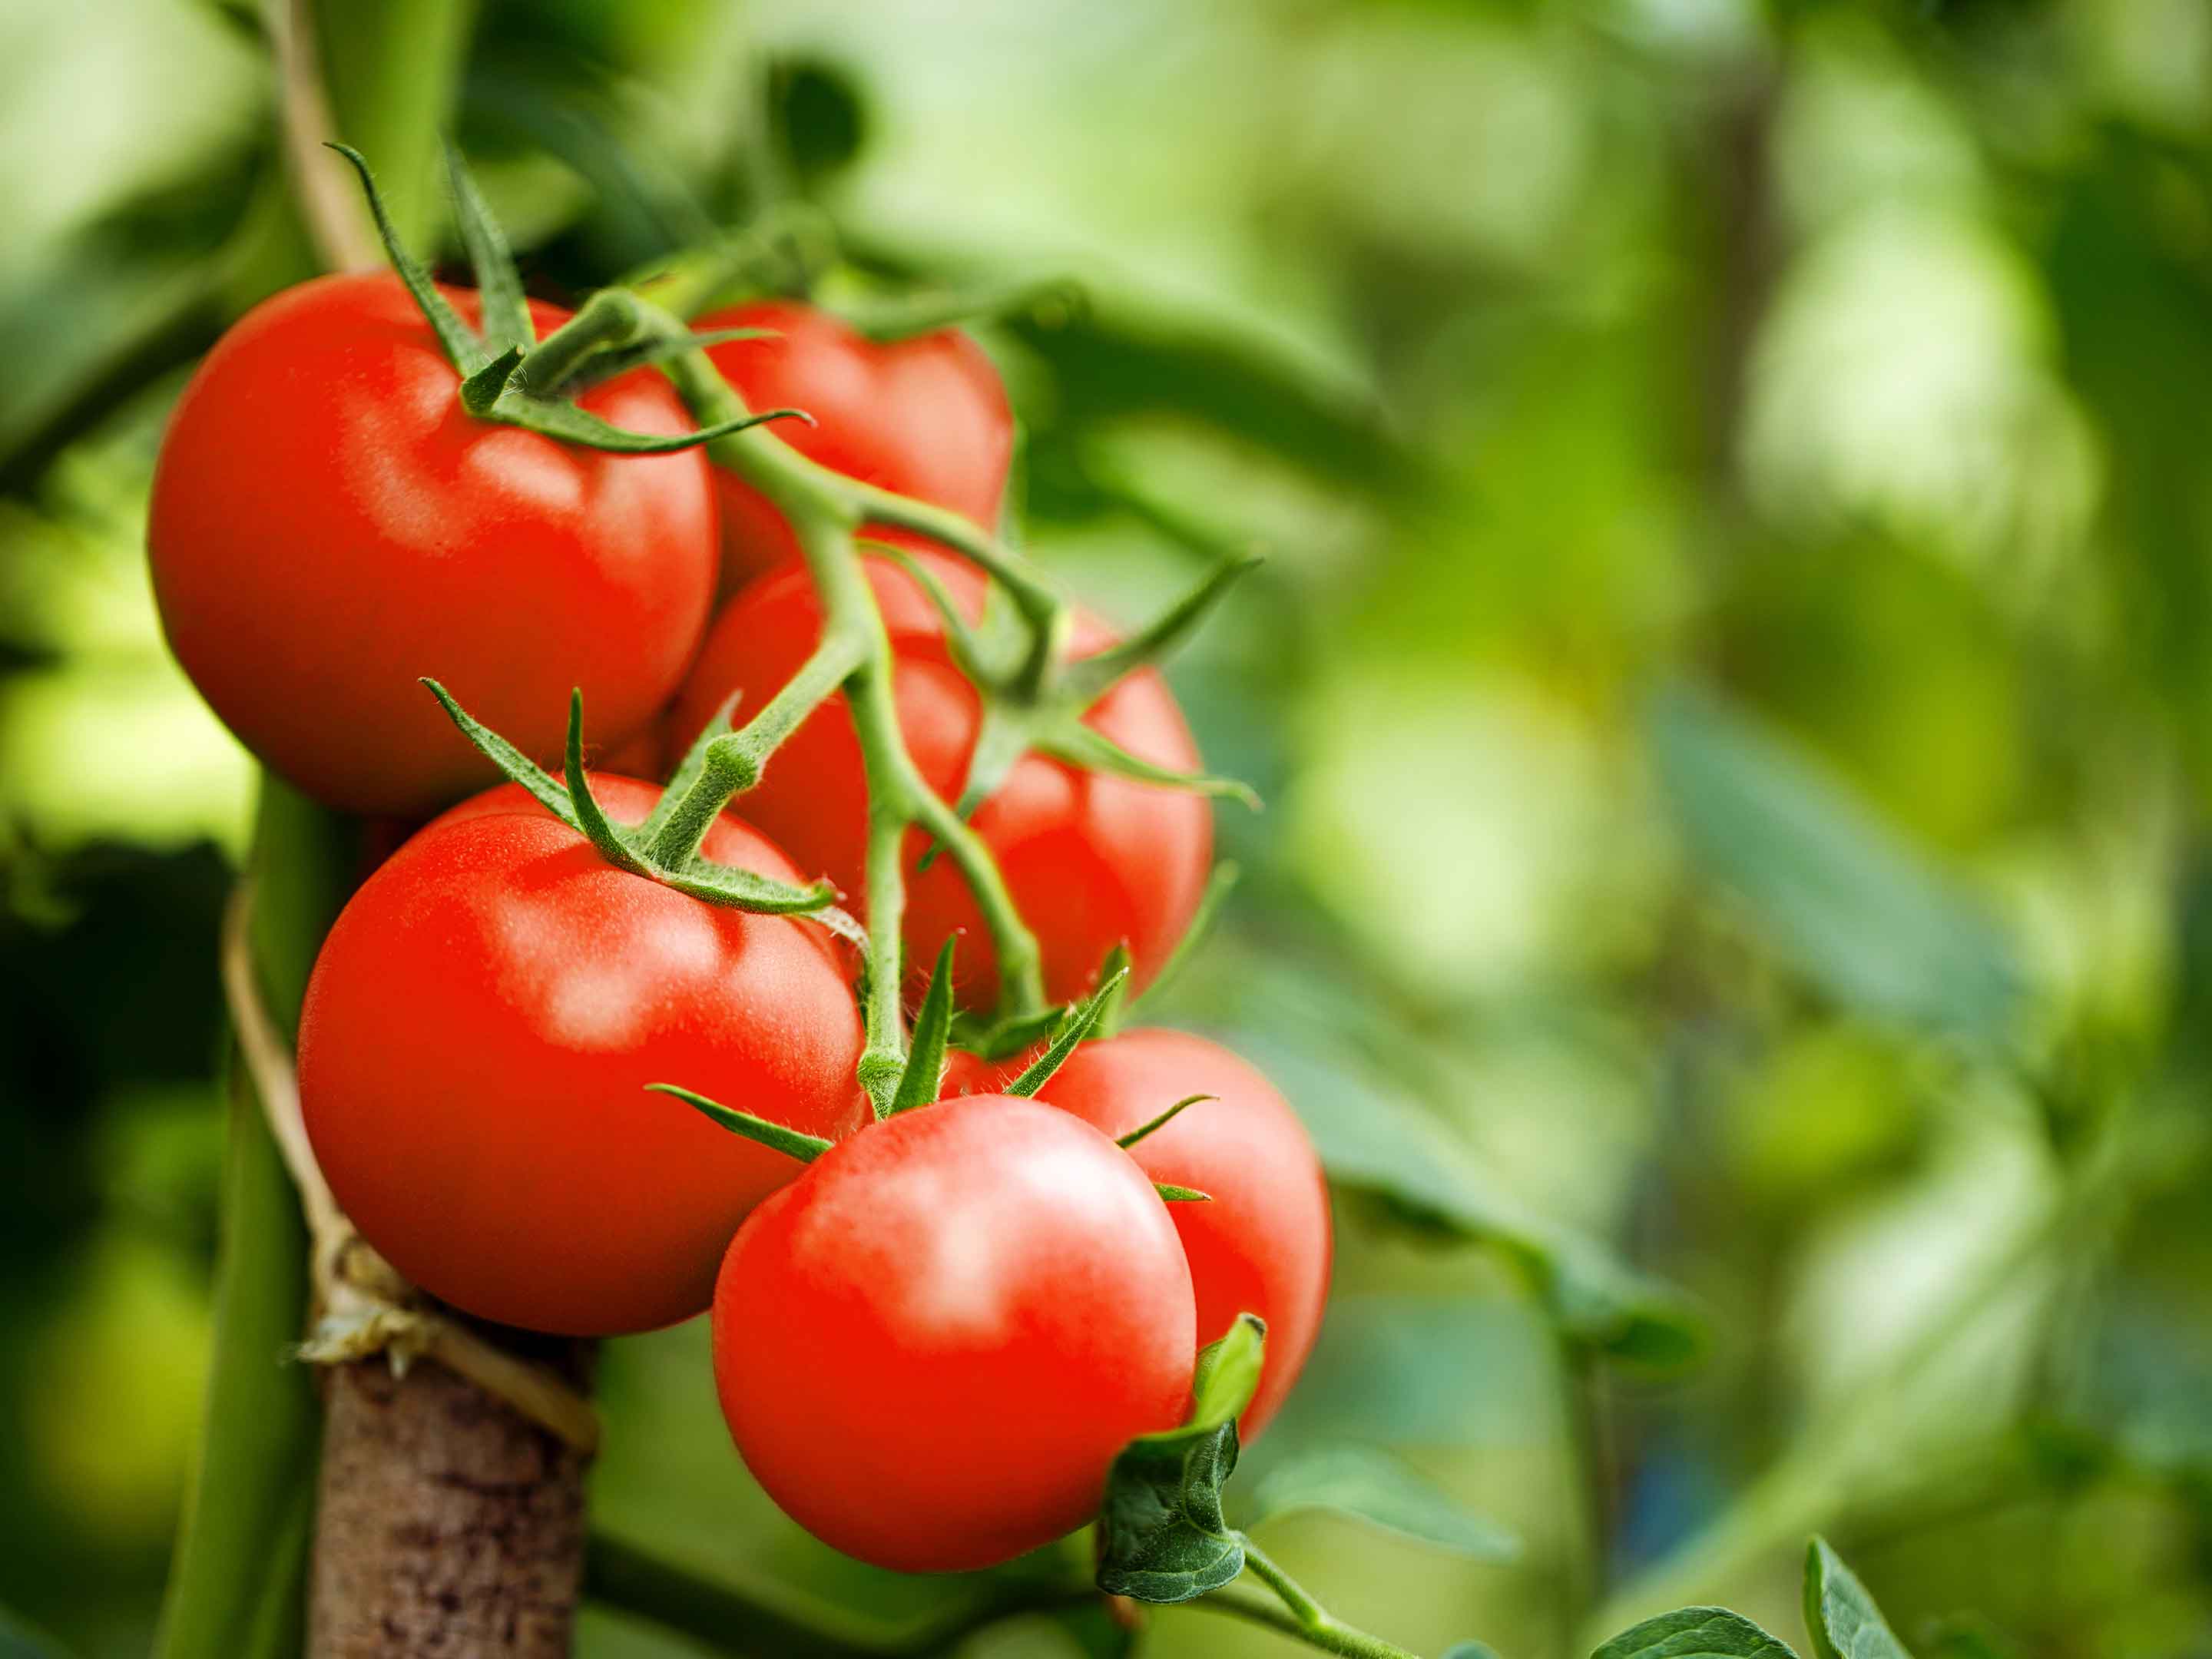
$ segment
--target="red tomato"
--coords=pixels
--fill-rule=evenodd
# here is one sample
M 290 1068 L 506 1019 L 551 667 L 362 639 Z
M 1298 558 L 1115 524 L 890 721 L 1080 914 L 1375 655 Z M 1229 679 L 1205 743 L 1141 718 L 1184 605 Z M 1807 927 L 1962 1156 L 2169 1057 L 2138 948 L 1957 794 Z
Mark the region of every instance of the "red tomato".
M 1128 942 L 1137 985 L 1149 981 L 1188 928 L 1204 891 L 1212 848 L 1210 804 L 1196 794 L 1084 770 L 1034 754 L 1025 757 L 972 818 L 1041 944 L 1048 994 L 1058 1000 L 1080 994 L 1115 943 Z M 865 890 L 866 791 L 860 749 L 840 698 L 817 711 L 779 750 L 740 809 L 805 867 L 823 872 L 856 902 Z M 799 666 L 820 635 L 821 610 L 805 571 L 791 568 L 753 586 L 720 616 L 672 714 L 672 754 L 690 742 L 731 691 L 743 689 L 735 722 L 750 718 Z M 907 744 L 927 781 L 949 801 L 959 793 L 981 722 L 979 697 L 950 659 L 940 618 L 909 575 L 885 559 L 864 561 L 893 643 L 895 692 Z M 926 971 L 945 937 L 960 934 L 955 971 L 963 1001 L 988 1008 L 999 991 L 995 963 L 979 911 L 952 860 L 942 857 L 910 882 L 905 939 L 917 971 Z M 1164 678 L 1146 669 L 1118 684 L 1087 716 L 1090 724 L 1142 758 L 1182 770 L 1198 766 L 1196 748 Z M 971 617 L 980 615 L 987 582 L 973 568 L 946 555 L 921 555 Z M 1112 637 L 1096 619 L 1079 616 L 1073 647 L 1078 656 L 1103 648 Z M 910 864 L 928 843 L 918 830 L 908 837 Z
M 173 652 L 217 714 L 258 756 L 319 799 L 351 811 L 419 816 L 492 779 L 492 769 L 455 730 L 416 678 L 437 677 L 471 713 L 534 757 L 559 753 L 572 685 L 585 690 L 587 738 L 616 744 L 643 726 L 675 687 L 696 647 L 715 589 L 718 532 L 708 465 L 696 451 L 650 457 L 607 455 L 468 416 L 458 403 L 458 379 L 396 276 L 331 276 L 286 290 L 246 314 L 203 362 L 173 414 L 154 479 L 149 541 L 155 594 Z M 586 392 L 580 406 L 630 430 L 678 433 L 691 423 L 665 380 L 641 371 Z M 541 337 L 566 317 L 542 304 L 532 308 Z M 475 295 L 447 290 L 447 298 L 472 319 Z
M 1052 1541 L 1096 1515 L 1110 1462 L 1132 1437 L 1173 1426 L 1187 1407 L 1197 1339 L 1189 1275 L 1166 1207 L 1126 1153 L 1067 1115 L 1009 1097 L 943 1103 L 887 1120 L 834 1148 L 753 1213 L 732 1243 L 714 1293 L 714 1347 L 717 1388 L 736 1444 L 755 1477 L 787 1513 L 824 1541 L 863 1560 L 906 1572 L 982 1569 Z
M 788 1159 L 729 1134 L 646 1084 L 678 1081 L 817 1136 L 842 1137 L 869 1119 L 854 1079 L 862 1035 L 853 994 L 817 924 L 714 907 L 611 866 L 585 841 L 511 784 L 464 804 L 417 835 L 366 882 L 332 927 L 311 977 L 300 1033 L 300 1083 L 309 1138 L 339 1203 L 372 1244 L 416 1284 L 471 1314 L 534 1329 L 580 1336 L 647 1329 L 693 1316 L 709 1305 L 719 1258 L 744 1214 L 795 1172 Z M 704 842 L 709 857 L 786 880 L 798 874 L 772 843 L 726 816 Z M 635 780 L 600 776 L 594 792 L 612 818 L 639 821 L 661 792 Z
M 812 459 L 849 477 L 959 513 L 988 531 L 996 526 L 1012 451 L 1013 420 L 996 369 L 972 338 L 948 329 L 887 344 L 868 340 L 833 315 L 793 301 L 752 303 L 699 319 L 698 328 L 752 327 L 777 330 L 777 336 L 710 348 L 710 359 L 755 410 L 797 406 L 817 417 L 816 428 L 786 422 L 777 434 Z M 722 509 L 726 591 L 798 555 L 798 544 L 787 524 L 765 498 L 726 471 L 716 473 Z
M 1043 1087 L 1039 1097 L 1118 1139 L 1192 1094 L 1212 1094 L 1130 1148 L 1127 1153 L 1152 1180 L 1206 1191 L 1213 1201 L 1177 1203 L 1168 1206 L 1188 1257 L 1202 1340 L 1224 1334 L 1241 1311 L 1259 1314 L 1267 1323 L 1265 1369 L 1239 1428 L 1248 1443 L 1263 1429 L 1294 1385 L 1318 1334 L 1330 1277 L 1332 1233 L 1328 1191 L 1316 1153 L 1301 1121 L 1265 1077 L 1239 1056 L 1205 1038 L 1164 1029 L 1143 1029 L 1081 1045 Z M 991 1062 L 955 1049 L 943 1085 L 946 1096 L 988 1093 L 1004 1087 L 1027 1061 Z

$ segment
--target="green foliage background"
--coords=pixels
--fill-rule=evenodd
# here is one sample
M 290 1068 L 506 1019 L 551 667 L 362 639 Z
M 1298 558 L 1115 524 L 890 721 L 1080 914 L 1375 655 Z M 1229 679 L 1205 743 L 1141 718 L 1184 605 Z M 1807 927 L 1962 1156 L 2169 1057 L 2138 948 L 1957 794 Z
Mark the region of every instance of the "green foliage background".
M 1572 1652 L 1677 1601 L 1721 1601 L 1791 1631 L 1806 1532 L 1828 1533 L 1919 1653 L 2179 1656 L 2212 1645 L 2212 1205 L 2206 1202 L 2212 981 L 2212 13 L 2197 0 L 1223 0 L 489 2 L 473 24 L 459 131 L 544 289 L 586 287 L 771 198 L 800 195 L 835 218 L 861 278 L 1079 276 L 1089 312 L 987 331 L 1024 422 L 1025 540 L 1099 610 L 1137 618 L 1230 550 L 1269 558 L 1174 672 L 1213 767 L 1258 783 L 1270 808 L 1219 819 L 1248 879 L 1170 1012 L 1232 1037 L 1279 1078 L 1344 1174 L 1336 1298 L 1308 1381 L 1248 1467 L 1333 1437 L 1390 1445 L 1522 1544 L 1512 1561 L 1457 1561 L 1309 1512 L 1267 1524 L 1267 1547 L 1343 1617 L 1428 1652 L 1474 1632 L 1515 1658 Z M 0 1605 L 83 1656 L 145 1650 L 198 1418 L 222 1139 L 215 918 L 251 817 L 252 769 L 164 657 L 143 576 L 143 498 L 161 419 L 193 354 L 282 267 L 267 57 L 250 9 L 187 0 L 0 5 Z M 776 1516 L 725 1449 L 695 1328 L 611 1346 L 596 1510 L 611 1531 L 865 1637 L 928 1624 L 976 1586 L 887 1578 L 834 1559 Z M 1276 1638 L 1171 1611 L 1152 1652 L 1256 1655 Z M 688 1651 L 598 1611 L 582 1647 L 600 1659 Z M 1074 1653 L 1073 1634 L 1042 1620 L 980 1636 L 975 1655 Z M 1695 1298 L 1702 1353 L 1667 1294 Z

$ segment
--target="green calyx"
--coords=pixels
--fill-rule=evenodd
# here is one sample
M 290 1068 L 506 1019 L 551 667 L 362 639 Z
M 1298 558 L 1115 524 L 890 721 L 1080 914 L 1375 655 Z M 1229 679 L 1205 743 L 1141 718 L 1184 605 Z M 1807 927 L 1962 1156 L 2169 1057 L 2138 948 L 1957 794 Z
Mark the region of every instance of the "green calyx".
M 721 801 L 702 815 L 697 810 L 702 797 L 710 797 L 720 782 L 706 777 L 702 752 L 708 743 L 696 744 L 650 816 L 637 827 L 619 826 L 608 818 L 592 792 L 583 759 L 581 692 L 572 694 L 562 777 L 557 780 L 511 744 L 470 715 L 442 685 L 425 678 L 424 683 L 465 737 L 508 778 L 527 790 L 557 818 L 586 837 L 611 865 L 709 903 L 760 914 L 809 915 L 845 936 L 858 936 L 857 924 L 833 906 L 836 891 L 824 881 L 803 887 L 713 861 L 697 851 Z M 687 808 L 696 826 L 687 844 L 670 839 L 665 830 Z
M 1041 752 L 1071 766 L 1164 787 L 1237 799 L 1255 811 L 1262 805 L 1255 792 L 1241 781 L 1162 766 L 1130 753 L 1087 722 L 1085 717 L 1099 701 L 1129 676 L 1158 662 L 1189 636 L 1257 559 L 1224 561 L 1146 628 L 1106 650 L 1070 663 L 1059 660 L 1066 617 L 1051 634 L 1038 629 L 1032 616 L 1026 628 L 994 607 L 978 627 L 969 625 L 936 574 L 902 548 L 872 542 L 868 549 L 894 560 L 915 580 L 939 616 L 951 656 L 983 696 L 983 720 L 955 809 L 963 819 L 974 812 L 1027 752 Z M 924 868 L 936 855 L 934 846 L 924 854 Z
M 704 334 L 666 334 L 659 313 L 623 289 L 592 295 L 568 321 L 544 341 L 537 340 L 529 306 L 508 244 L 456 149 L 446 147 L 456 222 L 477 283 L 482 325 L 471 329 L 396 234 L 364 157 L 349 146 L 329 144 L 356 169 L 391 263 L 461 380 L 459 395 L 465 410 L 477 418 L 525 428 L 563 442 L 614 453 L 651 455 L 691 448 L 764 422 L 794 418 L 812 422 L 804 410 L 766 410 L 679 434 L 642 434 L 617 426 L 574 403 L 576 394 L 611 377 L 697 347 L 756 335 L 761 331 L 726 330 Z

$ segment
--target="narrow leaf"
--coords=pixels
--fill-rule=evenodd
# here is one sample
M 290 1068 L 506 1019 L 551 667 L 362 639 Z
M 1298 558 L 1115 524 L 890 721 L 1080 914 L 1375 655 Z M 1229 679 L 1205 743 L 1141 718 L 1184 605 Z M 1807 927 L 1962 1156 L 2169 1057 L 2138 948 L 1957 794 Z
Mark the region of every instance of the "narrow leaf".
M 1911 1659 L 1910 1653 L 1887 1626 L 1870 1594 L 1823 1538 L 1815 1535 L 1808 1543 L 1804 1580 L 1805 1619 L 1816 1659 Z
M 1595 1650 L 1591 1659 L 1798 1659 L 1792 1649 L 1752 1621 L 1729 1610 L 1716 1607 L 1694 1607 L 1678 1609 L 1649 1619 L 1612 1638 Z
M 574 688 L 565 749 L 566 784 L 578 826 L 607 862 L 632 873 L 650 877 L 658 872 L 634 850 L 621 831 L 605 815 L 592 791 L 585 768 L 582 737 L 582 702 L 580 688 Z
M 1649 718 L 1650 738 L 1662 780 L 1692 852 L 1711 874 L 1741 896 L 1769 940 L 1843 1003 L 1877 1018 L 1984 1040 L 2008 1032 L 2022 998 L 2023 978 L 2008 941 L 1983 912 L 1929 866 L 1897 834 L 1804 759 L 1703 693 L 1677 685 L 1656 698 Z
M 1124 1025 L 1131 1001 L 1129 975 L 1133 964 L 1127 940 L 1119 940 L 1112 946 L 1094 979 L 1094 983 L 1112 987 L 1093 1027 L 1093 1040 L 1105 1040 L 1117 1034 Z
M 1086 706 L 1135 670 L 1159 661 L 1190 635 L 1239 579 L 1263 562 L 1255 556 L 1224 562 L 1146 628 L 1104 650 L 1066 665 L 1062 682 Z
M 951 973 L 955 941 L 950 937 L 942 944 L 928 986 L 915 1019 L 908 1060 L 887 1116 L 933 1103 L 937 1097 L 942 1079 L 951 1024 L 952 1006 Z
M 493 417 L 562 441 L 611 453 L 654 454 L 679 452 L 773 421 L 798 418 L 811 427 L 816 422 L 805 411 L 787 408 L 747 415 L 686 433 L 663 434 L 635 433 L 617 427 L 568 402 L 528 396 L 510 388 L 491 408 Z
M 364 156 L 349 146 L 334 143 L 325 145 L 343 157 L 358 173 L 375 225 L 392 265 L 438 340 L 447 357 L 464 376 L 476 373 L 492 355 L 439 292 L 427 270 L 409 253 L 391 221 Z
M 1352 1516 L 1414 1540 L 1476 1559 L 1510 1559 L 1519 1553 L 1518 1540 L 1509 1531 L 1471 1513 L 1387 1453 L 1361 1445 L 1312 1447 L 1272 1468 L 1254 1492 L 1254 1512 L 1248 1525 L 1283 1514 L 1319 1509 Z
M 1165 767 L 1139 757 L 1078 719 L 1055 722 L 1031 738 L 1030 745 L 1062 761 L 1084 769 L 1212 797 L 1233 799 L 1255 812 L 1264 805 L 1256 791 L 1242 781 Z
M 514 746 L 468 714 L 440 683 L 426 677 L 421 681 L 434 696 L 462 734 L 510 780 L 520 784 L 567 825 L 581 832 L 582 824 L 570 795 L 562 784 Z
M 1115 1143 L 1125 1150 L 1133 1147 L 1170 1122 L 1188 1107 L 1198 1103 L 1216 1100 L 1218 1097 L 1200 1093 L 1188 1096 L 1175 1103 L 1158 1115 L 1139 1127 L 1119 1138 Z
M 1127 971 L 1097 989 L 1087 1000 L 1072 1006 L 1048 1048 L 1006 1087 L 1006 1094 L 1020 1097 L 1034 1097 L 1091 1031 L 1108 997 L 1127 977 Z
M 1212 1202 L 1211 1194 L 1197 1189 L 1171 1183 L 1154 1182 L 1155 1190 L 1164 1202 Z
M 804 1163 L 809 1163 L 830 1149 L 834 1143 L 720 1103 L 708 1097 L 677 1085 L 658 1083 L 646 1085 L 648 1091 L 663 1093 L 681 1100 L 726 1129 Z
M 507 239 L 457 146 L 448 141 L 443 145 L 457 224 L 477 284 L 483 333 L 487 348 L 495 351 L 524 350 L 535 343 L 534 329 L 520 277 Z

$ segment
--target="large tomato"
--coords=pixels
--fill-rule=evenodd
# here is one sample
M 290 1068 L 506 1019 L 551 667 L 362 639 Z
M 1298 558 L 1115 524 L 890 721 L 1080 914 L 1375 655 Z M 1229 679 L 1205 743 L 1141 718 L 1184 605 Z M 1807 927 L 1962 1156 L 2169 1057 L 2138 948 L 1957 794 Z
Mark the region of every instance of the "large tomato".
M 775 331 L 772 337 L 711 347 L 708 356 L 754 410 L 797 406 L 817 417 L 816 428 L 787 422 L 777 434 L 810 458 L 841 473 L 958 513 L 988 531 L 996 526 L 1013 447 L 1012 417 L 996 369 L 971 338 L 949 328 L 890 343 L 869 341 L 833 315 L 793 301 L 751 303 L 699 319 L 699 328 L 750 327 Z M 726 590 L 798 555 L 790 526 L 766 499 L 730 474 L 717 473 L 722 507 Z
M 754 1212 L 731 1244 L 714 1295 L 714 1347 L 717 1386 L 734 1441 L 755 1477 L 787 1512 L 821 1539 L 860 1559 L 904 1571 L 981 1569 L 1050 1542 L 1096 1515 L 1111 1460 L 1133 1436 L 1173 1426 L 1187 1406 L 1198 1338 L 1188 1271 L 1167 1210 L 1127 1154 L 1069 1115 L 1011 1097 L 944 1102 L 887 1120 L 835 1147 Z
M 1265 1077 L 1239 1056 L 1204 1038 L 1164 1029 L 1143 1029 L 1081 1045 L 1044 1085 L 1039 1097 L 1119 1139 L 1190 1094 L 1213 1094 L 1139 1142 L 1127 1152 L 1152 1180 L 1206 1191 L 1214 1201 L 1176 1203 L 1169 1208 L 1188 1255 L 1201 1333 L 1225 1332 L 1240 1312 L 1258 1313 L 1267 1324 L 1265 1369 L 1239 1428 L 1248 1441 L 1267 1425 L 1296 1381 L 1318 1334 L 1330 1279 L 1332 1235 L 1328 1196 L 1319 1160 L 1302 1122 Z M 994 1063 L 955 1050 L 944 1082 L 946 1095 L 986 1093 L 1002 1088 L 1026 1060 Z
M 1024 757 L 972 819 L 1041 943 L 1048 994 L 1060 1000 L 1080 994 L 1116 942 L 1127 942 L 1139 986 L 1157 972 L 1189 925 L 1203 892 L 1212 848 L 1210 804 L 1196 794 L 1087 771 L 1035 754 Z M 864 891 L 866 793 L 860 749 L 841 698 L 816 712 L 776 754 L 739 809 L 807 868 L 824 872 L 856 901 Z M 742 724 L 799 668 L 820 635 L 821 607 L 804 568 L 790 568 L 753 585 L 720 616 L 672 712 L 671 753 L 694 738 L 732 691 L 743 692 L 733 720 Z M 886 559 L 864 561 L 893 644 L 895 692 L 906 741 L 926 780 L 949 800 L 958 795 L 981 720 L 978 695 L 950 659 L 940 617 L 909 575 Z M 910 881 L 905 939 L 915 963 L 925 969 L 945 937 L 957 933 L 957 981 L 965 1003 L 988 1008 L 997 997 L 998 973 L 981 915 L 953 861 L 941 857 Z M 1196 748 L 1164 678 L 1146 669 L 1119 684 L 1086 717 L 1093 726 L 1140 757 L 1181 770 L 1197 767 Z M 973 568 L 946 555 L 920 554 L 971 617 L 980 616 L 987 583 Z M 1112 637 L 1094 618 L 1081 617 L 1073 642 L 1078 656 L 1103 648 Z M 928 843 L 919 830 L 908 838 L 910 868 Z
M 341 915 L 319 954 L 308 988 L 300 1034 L 300 1085 L 310 1139 L 339 1203 L 366 1237 L 412 1281 L 470 1313 L 512 1325 L 574 1335 L 650 1329 L 708 1307 L 719 1259 L 744 1214 L 794 1172 L 788 1159 L 729 1134 L 646 1084 L 680 1082 L 811 1133 L 836 1139 L 869 1120 L 854 1078 L 862 1036 L 853 994 L 817 924 L 714 907 L 611 866 L 583 839 L 511 784 L 465 804 L 416 835 L 370 877 Z M 798 873 L 772 843 L 726 815 L 710 830 L 703 849 L 711 859 L 790 881 Z M 660 794 L 656 786 L 602 775 L 594 793 L 617 821 L 638 822 Z
M 308 793 L 349 811 L 419 816 L 490 780 L 493 774 L 416 681 L 437 677 L 476 716 L 540 758 L 559 752 L 570 686 L 583 687 L 588 738 L 617 744 L 646 723 L 674 688 L 697 644 L 714 591 L 718 549 L 713 488 L 702 455 L 612 456 L 470 416 L 458 403 L 458 378 L 396 276 L 331 276 L 287 290 L 249 313 L 216 344 L 184 392 L 164 440 L 153 487 L 149 538 L 155 590 L 170 645 L 202 694 L 246 746 Z M 637 372 L 586 392 L 580 405 L 626 428 L 659 434 L 690 429 L 673 391 L 655 374 Z M 532 309 L 541 338 L 565 316 L 542 304 Z M 447 289 L 447 298 L 473 319 L 475 295 Z

